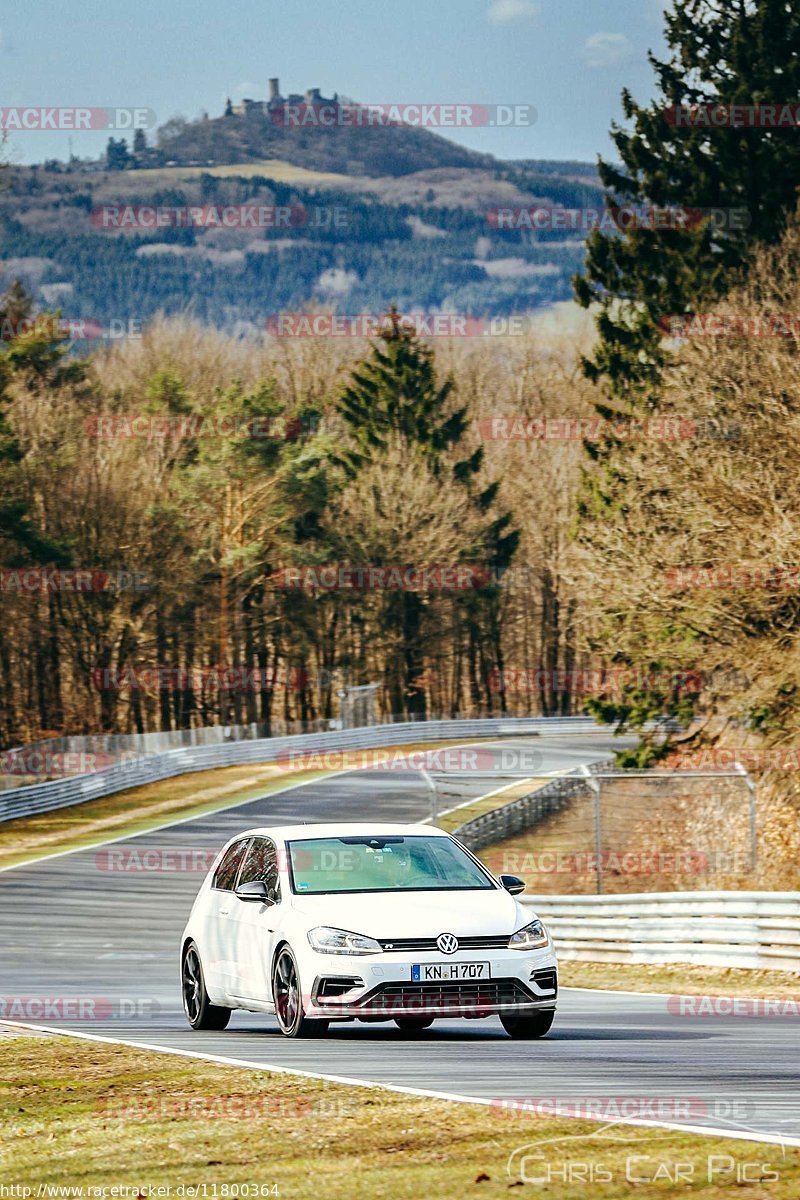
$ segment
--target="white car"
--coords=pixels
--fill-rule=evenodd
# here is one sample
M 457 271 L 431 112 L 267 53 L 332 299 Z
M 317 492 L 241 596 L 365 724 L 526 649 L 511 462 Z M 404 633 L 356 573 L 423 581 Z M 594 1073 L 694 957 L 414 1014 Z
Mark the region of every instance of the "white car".
M 331 1021 L 390 1021 L 409 1034 L 428 1028 L 436 1018 L 498 1016 L 511 1037 L 536 1038 L 548 1032 L 554 1018 L 557 994 L 557 962 L 551 938 L 540 920 L 514 898 L 525 886 L 514 876 L 495 878 L 477 858 L 446 832 L 428 825 L 341 823 L 255 828 L 237 835 L 222 849 L 196 897 L 181 943 L 181 981 L 185 1014 L 193 1029 L 224 1029 L 234 1009 L 275 1013 L 282 1033 L 293 1038 L 324 1033 Z

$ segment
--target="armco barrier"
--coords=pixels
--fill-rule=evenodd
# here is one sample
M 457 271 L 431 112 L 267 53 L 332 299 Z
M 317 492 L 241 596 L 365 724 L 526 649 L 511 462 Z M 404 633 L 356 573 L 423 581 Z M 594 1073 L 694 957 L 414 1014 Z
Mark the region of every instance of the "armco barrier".
M 540 895 L 519 897 L 547 923 L 561 959 L 629 964 L 668 963 L 692 963 L 696 965 L 776 969 L 800 972 L 800 892 L 716 892 L 647 893 L 607 896 Z
M 558 777 L 518 799 L 470 820 L 453 831 L 455 837 L 474 852 L 529 829 L 547 816 L 564 808 L 573 797 L 589 791 L 586 775 L 571 774 Z M 607 759 L 589 765 L 586 769 L 591 773 L 596 773 L 609 764 Z
M 478 738 L 546 734 L 583 734 L 601 732 L 593 718 L 507 718 L 398 723 L 355 728 L 347 731 L 303 734 L 282 737 L 246 740 L 221 744 L 189 746 L 116 764 L 100 771 L 9 790 L 0 794 L 0 822 L 62 808 L 131 788 L 193 772 L 248 763 L 269 763 L 282 752 L 301 750 L 306 753 L 378 747 L 441 740 L 468 740 Z

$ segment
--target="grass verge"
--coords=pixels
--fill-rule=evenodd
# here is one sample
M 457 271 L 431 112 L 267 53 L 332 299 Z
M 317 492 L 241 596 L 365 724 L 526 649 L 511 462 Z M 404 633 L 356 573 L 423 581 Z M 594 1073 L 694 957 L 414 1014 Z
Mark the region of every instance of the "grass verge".
M 128 1197 L 147 1197 L 149 1188 L 170 1187 L 172 1196 L 236 1197 L 235 1185 L 248 1185 L 250 1197 L 278 1195 L 286 1200 L 350 1200 L 354 1197 L 455 1200 L 468 1196 L 499 1197 L 518 1186 L 570 1200 L 592 1193 L 607 1199 L 687 1194 L 707 1200 L 718 1200 L 742 1185 L 753 1199 L 788 1200 L 800 1194 L 800 1149 L 646 1128 L 540 1116 L 337 1084 L 170 1057 L 122 1046 L 11 1034 L 0 1038 L 0 1103 L 4 1132 L 0 1150 L 3 1183 L 47 1198 L 47 1187 L 83 1188 L 129 1188 Z M 521 1057 L 536 1058 L 536 1045 L 520 1046 Z
M 690 964 L 628 964 L 620 965 L 598 962 L 582 962 L 562 960 L 559 965 L 559 978 L 562 986 L 664 993 L 675 995 L 734 995 L 771 998 L 792 998 L 800 1004 L 800 973 L 771 970 L 752 970 L 740 968 L 707 967 Z
M 545 785 L 549 780 L 538 780 L 534 778 L 516 781 L 501 791 L 492 793 L 443 813 L 437 817 L 436 825 L 452 833 L 460 826 L 488 812 L 500 809 Z

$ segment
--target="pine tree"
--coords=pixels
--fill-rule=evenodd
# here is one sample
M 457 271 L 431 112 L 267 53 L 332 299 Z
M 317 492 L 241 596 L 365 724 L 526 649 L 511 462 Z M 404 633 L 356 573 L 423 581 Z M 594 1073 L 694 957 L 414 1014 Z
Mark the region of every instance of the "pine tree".
M 12 381 L 30 390 L 42 387 L 56 390 L 61 386 L 80 383 L 83 377 L 83 365 L 75 361 L 67 361 L 63 341 L 45 318 L 39 327 L 29 325 L 33 312 L 32 298 L 17 279 L 0 301 L 0 558 L 8 564 L 17 566 L 30 562 L 63 564 L 67 561 L 63 548 L 56 545 L 37 528 L 20 478 L 19 465 L 23 456 L 17 437 L 8 419 L 7 410 Z
M 440 470 L 442 456 L 461 441 L 468 426 L 465 407 L 455 408 L 449 403 L 453 388 L 452 380 L 448 379 L 441 385 L 437 382 L 433 351 L 417 338 L 413 329 L 392 306 L 367 359 L 353 372 L 351 383 L 344 391 L 337 407 L 347 425 L 356 448 L 342 456 L 342 465 L 352 473 L 373 451 L 386 449 L 388 433 L 393 432 L 423 447 L 435 474 Z M 482 462 L 482 452 L 479 448 L 471 457 L 456 464 L 454 470 L 457 478 L 465 481 L 479 470 Z
M 654 407 L 665 353 L 662 343 L 664 319 L 712 302 L 736 282 L 749 249 L 756 243 L 778 241 L 797 202 L 800 162 L 797 128 L 732 127 L 686 124 L 676 109 L 699 105 L 698 119 L 716 103 L 750 106 L 796 104 L 800 91 L 800 7 L 792 0 L 683 0 L 664 16 L 670 55 L 664 62 L 650 54 L 659 96 L 648 108 L 638 105 L 626 89 L 622 96 L 624 116 L 634 126 L 630 132 L 615 123 L 612 135 L 622 167 L 600 161 L 599 168 L 610 207 L 641 205 L 667 208 L 745 210 L 732 226 L 689 218 L 688 229 L 632 229 L 622 234 L 594 231 L 589 239 L 585 273 L 574 280 L 577 299 L 584 306 L 599 304 L 599 344 L 585 372 L 608 387 L 613 407 L 599 407 L 603 417 Z
M 623 113 L 633 128 L 612 127 L 620 164 L 599 163 L 608 206 L 640 206 L 669 209 L 743 211 L 745 219 L 731 222 L 690 221 L 687 228 L 639 229 L 590 235 L 584 274 L 574 280 L 577 299 L 584 306 L 599 305 L 597 347 L 583 366 L 588 377 L 601 385 L 603 397 L 595 406 L 604 420 L 645 416 L 659 409 L 661 378 L 670 353 L 664 337 L 669 317 L 707 309 L 744 278 L 753 249 L 780 240 L 796 207 L 800 180 L 800 149 L 797 126 L 768 127 L 757 118 L 752 124 L 710 123 L 714 105 L 740 106 L 753 112 L 760 105 L 795 111 L 800 93 L 800 7 L 792 0 L 678 0 L 665 15 L 669 55 L 664 62 L 650 54 L 658 95 L 650 106 L 639 106 L 626 89 L 622 94 Z M 642 489 L 624 440 L 610 438 L 603 443 L 585 443 L 588 460 L 579 506 L 578 537 L 605 570 L 609 528 L 623 528 L 642 501 Z M 633 728 L 655 713 L 686 719 L 695 699 L 661 694 L 645 685 L 614 706 L 598 701 L 593 710 L 602 719 Z M 625 614 L 607 614 L 608 626 L 598 645 L 618 664 L 662 669 L 663 663 L 637 663 L 620 651 L 615 633 Z M 653 748 L 639 748 L 636 753 L 653 756 Z M 662 528 L 661 537 L 667 542 L 671 531 Z
M 352 477 L 363 464 L 386 449 L 390 436 L 398 435 L 423 453 L 435 479 L 450 469 L 455 480 L 469 492 L 478 511 L 486 517 L 482 554 L 495 575 L 478 593 L 465 593 L 459 609 L 472 649 L 487 639 L 502 679 L 502 657 L 498 619 L 499 589 L 495 581 L 509 564 L 518 545 L 519 533 L 511 527 L 511 514 L 490 515 L 500 486 L 495 481 L 479 489 L 476 478 L 482 466 L 483 453 L 480 447 L 465 458 L 456 457 L 469 426 L 466 407 L 453 406 L 453 380 L 438 381 L 433 350 L 422 342 L 393 305 L 365 360 L 353 371 L 351 383 L 342 392 L 337 408 L 346 425 L 353 447 L 339 455 L 339 463 Z M 421 719 L 425 716 L 425 695 L 415 684 L 424 667 L 420 633 L 421 599 L 414 592 L 400 593 L 394 618 L 402 631 L 406 705 L 411 714 Z
M 106 166 L 109 171 L 125 170 L 130 164 L 131 158 L 126 139 L 122 138 L 116 140 L 110 137 L 106 149 Z

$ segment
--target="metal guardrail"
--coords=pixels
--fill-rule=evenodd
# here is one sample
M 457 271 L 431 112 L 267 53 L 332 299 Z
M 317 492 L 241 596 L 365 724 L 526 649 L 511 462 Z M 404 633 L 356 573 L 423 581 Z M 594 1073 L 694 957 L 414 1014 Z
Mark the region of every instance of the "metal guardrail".
M 800 971 L 800 892 L 670 892 L 601 896 L 542 895 L 519 897 L 547 923 L 561 959 L 629 964 L 672 963 Z
M 345 731 L 307 734 L 255 739 L 210 745 L 189 746 L 118 763 L 99 771 L 9 790 L 0 794 L 0 822 L 54 810 L 188 773 L 249 763 L 267 763 L 292 751 L 308 754 L 443 740 L 466 740 L 474 738 L 566 733 L 575 734 L 601 732 L 591 717 L 551 718 L 506 718 L 405 722 L 357 728 Z
M 466 822 L 452 832 L 455 837 L 474 852 L 529 829 L 548 816 L 565 808 L 574 796 L 590 791 L 586 774 L 581 775 L 569 774 L 557 778 L 517 799 L 483 814 Z M 589 765 L 584 769 L 593 775 L 608 766 L 608 758 Z

